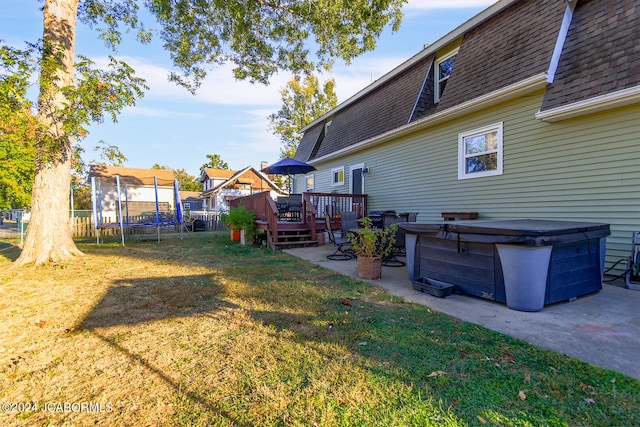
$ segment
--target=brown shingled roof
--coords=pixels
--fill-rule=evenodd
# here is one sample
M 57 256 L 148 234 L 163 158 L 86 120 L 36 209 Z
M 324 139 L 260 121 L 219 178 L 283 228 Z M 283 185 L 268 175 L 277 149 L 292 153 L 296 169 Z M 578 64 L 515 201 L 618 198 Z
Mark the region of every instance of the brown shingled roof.
M 204 172 L 211 178 L 227 179 L 233 176 L 236 172 L 237 171 L 231 170 L 222 169 L 204 168 Z
M 326 121 L 317 125 L 305 133 L 296 154 L 296 159 L 307 161 L 336 151 L 368 138 L 375 136 L 408 123 L 419 93 L 433 57 L 427 57 L 416 63 L 398 76 L 365 95 L 352 104 L 341 110 L 332 118 L 330 126 L 320 145 L 316 145 L 319 136 Z
M 547 79 L 556 77 L 545 93 L 542 110 L 549 109 L 600 95 L 637 87 L 640 83 L 640 16 L 636 0 L 577 0 L 573 16 L 554 77 L 546 74 L 554 71 L 557 58 L 556 45 L 560 38 L 568 2 L 560 0 L 504 0 L 487 9 L 396 69 L 313 123 L 306 128 L 295 158 L 304 161 L 311 161 L 340 151 L 399 129 L 416 120 L 418 125 L 428 123 L 432 114 L 446 112 L 489 95 L 509 90 L 524 82 L 534 81 L 540 89 Z M 433 69 L 435 55 L 445 55 L 459 45 L 454 67 L 438 104 L 433 101 Z
M 457 55 L 456 62 L 447 84 L 446 89 L 437 106 L 430 113 L 443 110 L 484 95 L 539 74 L 544 73 L 548 70 L 566 6 L 565 1 L 551 0 L 528 0 L 515 3 L 488 19 L 465 34 Z
M 607 1 L 581 0 L 577 4 L 557 70 L 555 79 L 546 92 L 541 110 L 548 109 L 640 85 L 640 8 L 635 0 L 611 0 Z
M 121 182 L 125 182 L 130 184 L 147 185 L 154 185 L 154 177 L 157 177 L 158 185 L 165 186 L 173 186 L 175 177 L 173 170 L 152 169 L 130 168 L 113 166 L 97 165 L 90 165 L 89 176 L 99 178 L 106 180 L 120 176 Z

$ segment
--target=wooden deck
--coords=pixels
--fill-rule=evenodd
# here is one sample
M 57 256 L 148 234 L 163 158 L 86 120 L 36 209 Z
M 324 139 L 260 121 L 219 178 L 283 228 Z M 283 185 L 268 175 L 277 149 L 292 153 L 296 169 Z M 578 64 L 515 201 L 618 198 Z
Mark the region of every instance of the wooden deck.
M 319 239 L 324 238 L 318 235 L 325 231 L 325 213 L 329 213 L 332 220 L 332 227 L 340 228 L 340 212 L 347 211 L 356 211 L 357 217 L 361 217 L 367 210 L 367 195 L 363 194 L 304 193 L 303 194 L 303 204 L 298 221 L 285 221 L 278 218 L 283 216 L 278 210 L 275 202 L 270 196 L 268 192 L 262 192 L 230 201 L 231 207 L 243 206 L 248 210 L 254 211 L 256 215 L 256 222 L 258 229 L 266 231 L 267 235 L 267 243 L 270 248 L 274 249 L 286 247 L 298 247 L 309 246 L 318 244 Z

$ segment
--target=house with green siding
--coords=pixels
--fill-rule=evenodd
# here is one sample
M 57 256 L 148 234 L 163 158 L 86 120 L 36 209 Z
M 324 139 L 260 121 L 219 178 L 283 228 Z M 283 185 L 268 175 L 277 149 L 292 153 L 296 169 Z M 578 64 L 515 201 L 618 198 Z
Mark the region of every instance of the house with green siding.
M 632 232 L 640 230 L 640 4 L 633 0 L 501 0 L 426 48 L 304 128 L 296 159 L 315 165 L 317 171 L 295 179 L 294 191 L 368 194 L 368 210 L 418 211 L 418 221 L 442 220 L 442 211 L 479 212 L 479 219 L 551 219 L 610 223 L 612 233 L 607 239 L 607 265 L 630 255 Z

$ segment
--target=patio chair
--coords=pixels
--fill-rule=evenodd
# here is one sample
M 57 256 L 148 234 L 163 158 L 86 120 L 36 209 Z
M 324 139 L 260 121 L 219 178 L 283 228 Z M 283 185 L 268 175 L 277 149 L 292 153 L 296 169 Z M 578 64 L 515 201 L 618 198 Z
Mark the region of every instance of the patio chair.
M 398 229 L 395 234 L 396 241 L 392 251 L 389 255 L 383 262 L 383 266 L 396 267 L 406 266 L 406 263 L 398 259 L 398 256 L 402 256 L 405 250 L 405 234 Z M 407 222 L 408 217 L 403 217 L 402 220 L 400 215 L 395 213 L 385 212 L 383 215 L 383 227 L 387 227 L 394 223 Z
M 325 212 L 325 219 L 326 231 L 328 234 L 329 241 L 337 248 L 334 253 L 327 256 L 328 260 L 349 260 L 354 257 L 348 252 L 351 246 L 349 240 L 345 237 L 336 238 L 331 226 L 331 218 L 329 214 Z
M 302 194 L 290 194 L 289 196 L 288 211 L 291 217 L 291 220 L 295 220 L 299 221 L 301 217 L 302 205 L 303 205 L 302 198 Z
M 275 202 L 278 210 L 278 218 L 280 219 L 284 219 L 289 209 L 289 198 L 285 196 L 278 196 Z
M 356 215 L 356 212 L 350 211 L 342 211 L 341 214 L 341 236 L 346 237 L 348 233 L 356 229 L 359 227 Z

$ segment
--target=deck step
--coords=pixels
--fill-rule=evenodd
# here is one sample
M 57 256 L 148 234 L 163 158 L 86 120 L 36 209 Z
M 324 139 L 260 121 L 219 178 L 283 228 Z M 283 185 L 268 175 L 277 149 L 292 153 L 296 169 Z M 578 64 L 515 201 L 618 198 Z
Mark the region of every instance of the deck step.
M 312 240 L 301 240 L 299 241 L 279 241 L 273 245 L 280 248 L 286 247 L 287 248 L 299 247 L 316 246 L 318 243 L 318 241 Z
M 272 246 L 280 248 L 303 247 L 319 244 L 316 240 L 312 240 L 310 231 L 308 227 L 298 227 L 292 228 L 278 229 L 278 242 L 272 242 Z

